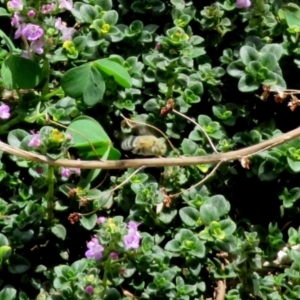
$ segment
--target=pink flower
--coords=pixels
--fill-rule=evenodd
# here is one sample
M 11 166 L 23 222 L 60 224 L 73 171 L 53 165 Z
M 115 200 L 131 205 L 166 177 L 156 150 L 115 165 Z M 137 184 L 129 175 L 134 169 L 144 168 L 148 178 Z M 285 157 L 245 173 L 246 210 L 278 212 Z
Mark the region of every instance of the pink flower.
M 159 43 L 157 43 L 155 47 L 155 50 L 159 51 L 161 48 L 161 44 Z
M 38 39 L 44 34 L 44 30 L 38 25 L 32 24 L 28 24 L 23 28 L 22 33 L 22 35 L 27 39 L 31 41 L 37 40 Z
M 21 17 L 19 12 L 14 12 L 14 14 L 11 20 L 11 25 L 15 27 L 21 26 L 20 25 L 23 20 L 23 17 Z
M 133 221 L 129 221 L 128 225 L 126 226 L 129 228 L 129 232 L 136 232 L 138 227 L 141 223 L 137 223 Z
M 68 168 L 62 168 L 60 172 L 60 175 L 64 178 L 68 179 L 71 175 L 71 170 Z
M 21 57 L 28 59 L 32 59 L 33 57 L 32 53 L 30 52 L 32 51 L 24 51 L 21 53 Z
M 40 134 L 38 133 L 35 134 L 34 131 L 31 131 L 31 132 L 33 135 L 32 139 L 29 141 L 28 146 L 31 147 L 39 147 L 41 144 Z
M 28 13 L 28 17 L 33 18 L 36 16 L 36 12 L 34 10 L 30 10 Z
M 10 0 L 12 1 L 8 1 L 8 7 L 11 9 L 21 10 L 23 9 L 23 5 L 21 0 Z
M 101 245 L 100 245 L 98 240 L 95 236 L 94 238 L 92 238 L 90 242 L 87 243 L 88 250 L 85 252 L 85 256 L 89 259 L 101 260 L 103 254 L 102 253 L 104 249 L 105 248 Z
M 115 252 L 111 252 L 110 255 L 110 257 L 114 260 L 118 259 L 118 254 Z
M 249 0 L 236 0 L 236 4 L 237 8 L 247 8 L 251 6 L 251 1 Z
M 65 29 L 66 27 L 67 29 L 66 24 L 66 23 L 61 21 L 61 20 L 60 16 L 59 18 L 57 18 L 54 25 L 55 27 L 56 28 L 61 31 Z
M 50 3 L 52 4 L 48 4 L 42 5 L 41 12 L 44 14 L 48 14 L 54 10 L 56 6 L 56 4 L 54 3 Z
M 23 29 L 25 26 L 25 24 L 20 24 L 16 31 L 14 35 L 14 39 L 15 39 L 19 38 L 22 34 Z
M 10 107 L 8 105 L 4 104 L 0 105 L 0 119 L 8 119 L 10 116 Z
M 139 233 L 137 232 L 135 233 L 128 233 L 125 237 L 124 235 L 124 239 L 125 247 L 128 249 L 135 249 L 139 248 L 139 244 L 141 237 Z
M 126 248 L 129 249 L 135 249 L 139 248 L 139 245 L 141 237 L 140 233 L 137 230 L 138 226 L 142 223 L 137 223 L 133 221 L 130 221 L 127 226 L 129 230 L 128 229 L 128 234 L 124 236 L 124 243 Z
M 68 10 L 72 10 L 73 6 L 73 4 L 71 0 L 60 0 L 59 8 Z
M 90 285 L 86 287 L 85 290 L 87 294 L 93 294 L 94 292 L 94 287 Z
M 31 47 L 35 53 L 39 54 L 39 55 L 43 53 L 44 51 L 43 47 L 45 46 L 45 42 L 42 40 L 38 39 L 38 40 L 33 41 L 31 45 Z
M 102 216 L 101 216 L 97 219 L 97 223 L 100 224 L 105 222 L 106 220 L 106 218 Z
M 62 33 L 62 40 L 65 41 L 71 40 L 72 34 L 76 31 L 75 29 L 71 27 L 68 27 L 61 31 Z

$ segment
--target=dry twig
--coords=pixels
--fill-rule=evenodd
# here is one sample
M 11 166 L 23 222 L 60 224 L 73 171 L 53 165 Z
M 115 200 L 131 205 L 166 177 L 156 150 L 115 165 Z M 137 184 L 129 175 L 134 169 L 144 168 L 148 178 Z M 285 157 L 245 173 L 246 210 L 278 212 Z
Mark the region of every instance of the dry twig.
M 135 159 L 129 159 L 114 161 L 96 161 L 98 160 L 83 161 L 63 159 L 52 160 L 46 156 L 13 147 L 5 143 L 0 141 L 0 151 L 26 159 L 37 162 L 44 163 L 55 166 L 85 169 L 117 169 L 138 168 L 142 166 L 147 167 L 185 166 L 204 164 L 215 164 L 221 162 L 226 162 L 236 160 L 246 156 L 248 157 L 292 140 L 300 136 L 300 128 L 298 128 L 276 137 L 255 145 L 238 150 L 228 152 L 202 156 L 189 157 L 167 158 L 157 158 Z

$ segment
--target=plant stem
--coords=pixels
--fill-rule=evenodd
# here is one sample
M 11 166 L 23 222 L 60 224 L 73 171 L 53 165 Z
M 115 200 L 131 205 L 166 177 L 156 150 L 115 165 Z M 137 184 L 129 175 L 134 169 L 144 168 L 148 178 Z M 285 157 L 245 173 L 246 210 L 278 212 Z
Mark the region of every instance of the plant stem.
M 11 53 L 13 52 L 14 49 L 15 51 L 15 47 L 14 45 L 8 36 L 0 29 L 0 36 L 5 42 Z
M 53 216 L 54 196 L 54 184 L 55 180 L 54 171 L 54 167 L 49 165 L 47 178 L 48 186 L 48 191 L 46 195 L 47 205 L 47 216 L 49 221 L 51 221 L 53 219 L 54 215 Z
M 3 125 L 1 125 L 0 134 L 7 133 L 7 132 L 10 128 L 11 127 L 16 124 L 17 124 L 21 121 L 22 121 L 24 116 L 23 115 L 19 115 L 14 118 L 10 120 Z
M 102 283 L 103 281 L 103 293 L 102 291 L 101 299 L 104 299 L 107 287 L 107 275 L 108 271 L 110 268 L 110 262 L 111 260 L 109 259 L 108 258 L 104 264 L 104 273 Z

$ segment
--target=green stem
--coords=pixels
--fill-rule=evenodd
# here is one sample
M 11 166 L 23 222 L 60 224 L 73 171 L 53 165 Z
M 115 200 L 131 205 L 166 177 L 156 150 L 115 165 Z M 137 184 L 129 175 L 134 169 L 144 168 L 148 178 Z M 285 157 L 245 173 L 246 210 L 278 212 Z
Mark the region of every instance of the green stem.
M 42 97 L 42 98 L 44 101 L 47 100 L 51 99 L 52 97 L 62 93 L 62 94 L 64 93 L 62 88 L 61 87 L 55 90 L 50 93 L 47 94 Z
M 54 198 L 54 185 L 55 179 L 54 172 L 54 168 L 53 166 L 49 166 L 48 169 L 47 179 L 48 187 L 48 191 L 46 195 L 47 205 L 47 212 L 48 220 L 50 221 L 52 220 L 54 216 L 53 214 Z
M 24 116 L 23 115 L 19 115 L 14 118 L 13 118 L 4 124 L 2 126 L 1 124 L 0 133 L 1 134 L 8 133 L 6 132 L 10 129 L 9 128 L 23 120 Z
M 10 53 L 11 53 L 15 50 L 15 46 L 14 45 L 8 36 L 0 29 L 0 36 L 5 42 L 9 49 Z
M 104 299 L 105 297 L 106 292 L 108 283 L 107 285 L 108 280 L 107 278 L 108 270 L 110 269 L 111 259 L 107 259 L 105 263 L 104 264 L 104 269 L 103 282 L 102 280 L 103 284 L 103 291 L 101 297 L 101 299 Z
M 45 82 L 42 89 L 42 96 L 47 96 L 45 95 L 49 94 L 49 86 L 50 70 L 50 65 L 48 60 L 45 55 L 43 63 L 43 72 L 45 76 Z
M 173 92 L 173 88 L 174 80 L 172 79 L 173 80 L 169 80 L 167 84 L 167 88 L 166 99 L 167 100 L 172 97 Z

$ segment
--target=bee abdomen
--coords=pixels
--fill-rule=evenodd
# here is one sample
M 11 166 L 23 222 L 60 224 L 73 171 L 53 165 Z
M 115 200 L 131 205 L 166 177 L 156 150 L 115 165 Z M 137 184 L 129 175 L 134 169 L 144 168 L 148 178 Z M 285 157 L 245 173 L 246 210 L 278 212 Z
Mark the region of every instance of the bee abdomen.
M 128 151 L 132 150 L 135 146 L 135 140 L 138 138 L 135 136 L 130 136 L 126 138 L 121 142 L 121 146 L 122 150 Z

